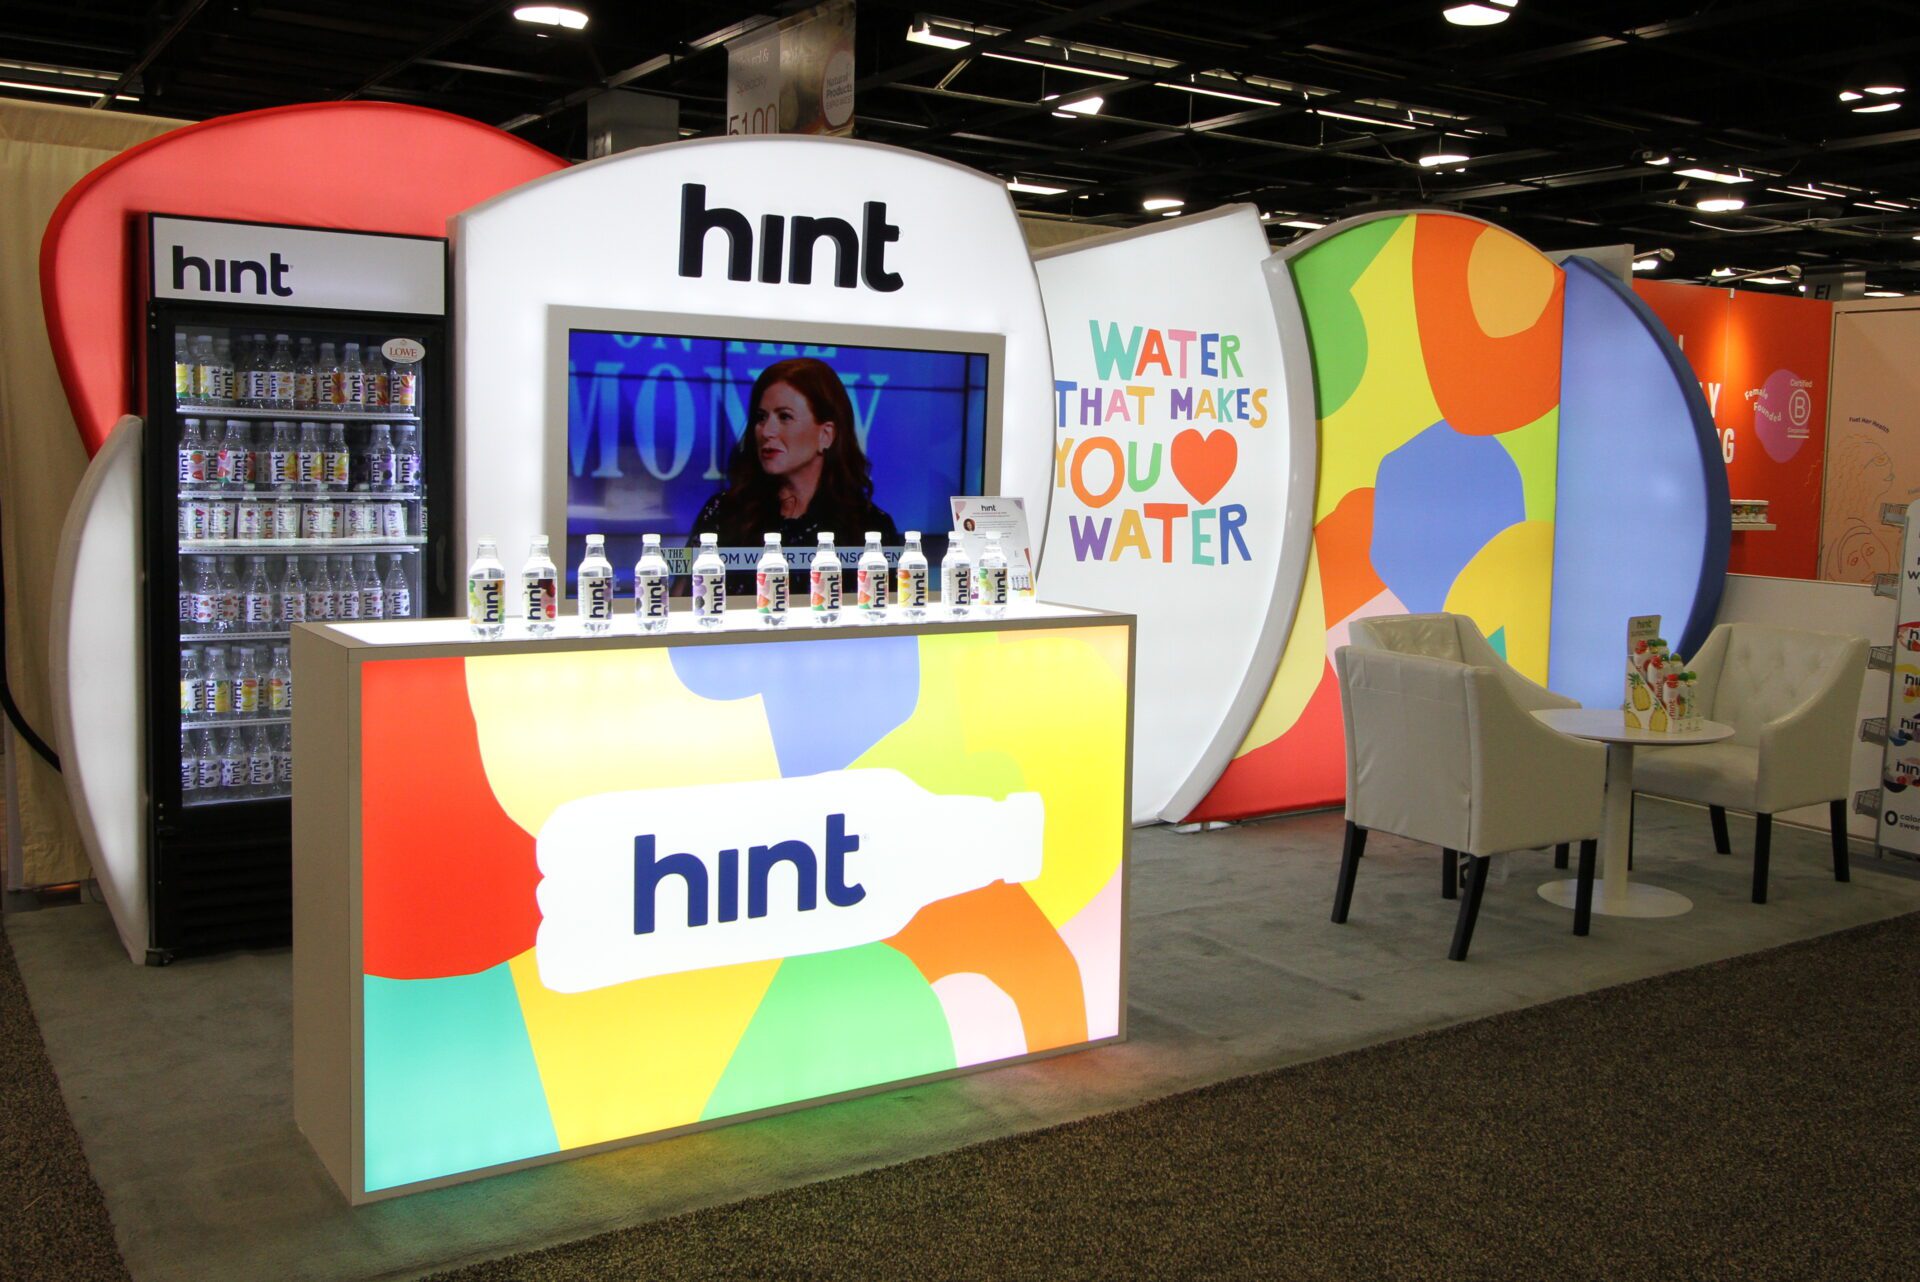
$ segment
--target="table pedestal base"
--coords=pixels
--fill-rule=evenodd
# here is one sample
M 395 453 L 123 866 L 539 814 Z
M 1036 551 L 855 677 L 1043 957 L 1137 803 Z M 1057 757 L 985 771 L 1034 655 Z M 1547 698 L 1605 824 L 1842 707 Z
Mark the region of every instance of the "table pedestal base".
M 1690 911 L 1693 905 L 1685 895 L 1641 882 L 1630 883 L 1610 894 L 1604 882 L 1596 879 L 1593 889 L 1592 913 L 1605 916 L 1643 918 L 1659 918 L 1677 916 Z M 1578 882 L 1570 879 L 1546 883 L 1538 888 L 1540 896 L 1549 902 L 1568 909 L 1575 907 Z

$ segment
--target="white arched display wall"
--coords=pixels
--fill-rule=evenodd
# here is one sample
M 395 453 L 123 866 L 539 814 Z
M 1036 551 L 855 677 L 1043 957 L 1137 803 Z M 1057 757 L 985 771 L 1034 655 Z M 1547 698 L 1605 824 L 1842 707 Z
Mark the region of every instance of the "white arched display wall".
M 998 493 L 1024 498 L 1039 529 L 1047 496 L 1051 377 L 1045 321 L 1031 259 L 1003 183 L 989 175 L 912 152 L 849 140 L 796 137 L 732 137 L 696 140 L 630 152 L 568 169 L 507 192 L 453 219 L 459 396 L 460 548 L 491 536 L 511 559 L 539 532 L 563 547 L 564 515 L 553 502 L 565 483 L 551 474 L 552 442 L 565 439 L 566 422 L 555 422 L 550 308 L 759 321 L 803 335 L 808 325 L 1004 336 L 1004 366 L 994 387 L 1000 424 Z M 810 283 L 793 282 L 789 263 L 765 252 L 768 226 L 790 227 L 796 217 L 842 220 L 865 241 L 852 284 L 836 283 L 837 251 L 823 242 Z M 745 280 L 730 275 L 727 234 L 706 231 L 699 275 L 681 274 L 683 201 L 697 199 L 699 209 L 736 211 L 754 237 Z M 885 233 L 877 241 L 874 205 L 884 206 Z M 990 454 L 987 486 L 996 489 Z
M 1271 251 L 1257 209 L 1241 205 L 1042 252 L 1036 264 L 1048 310 L 1055 374 L 1053 475 L 1040 575 L 1046 599 L 1138 614 L 1132 813 L 1135 823 L 1182 820 L 1205 795 L 1248 730 L 1272 679 L 1302 589 L 1311 537 L 1316 448 L 1312 371 L 1301 313 L 1290 280 L 1261 270 Z

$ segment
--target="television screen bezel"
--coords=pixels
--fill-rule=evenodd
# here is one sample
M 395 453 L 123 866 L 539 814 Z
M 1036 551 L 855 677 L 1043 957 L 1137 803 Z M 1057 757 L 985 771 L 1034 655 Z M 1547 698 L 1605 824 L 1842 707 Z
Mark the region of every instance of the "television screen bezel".
M 982 446 L 982 494 L 998 494 L 1000 485 L 1003 398 L 999 391 L 1005 377 L 1006 335 L 992 332 L 939 330 L 857 323 L 822 322 L 730 315 L 553 305 L 547 308 L 548 377 L 547 381 L 546 484 L 541 525 L 563 550 L 568 537 L 570 336 L 574 330 L 666 336 L 748 343 L 769 343 L 961 353 L 986 356 L 985 407 Z

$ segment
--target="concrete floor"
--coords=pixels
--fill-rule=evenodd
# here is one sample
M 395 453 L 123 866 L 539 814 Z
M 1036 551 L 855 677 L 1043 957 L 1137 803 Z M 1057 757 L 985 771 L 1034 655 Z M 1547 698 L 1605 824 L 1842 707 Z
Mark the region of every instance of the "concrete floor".
M 1160 828 L 1136 832 L 1129 918 L 1130 1040 L 1125 1044 L 739 1125 L 349 1210 L 291 1122 L 290 967 L 286 952 L 189 961 L 159 971 L 128 965 L 102 908 L 82 905 L 9 916 L 7 928 L 63 1089 L 135 1279 L 386 1278 L 525 1251 L 619 1227 L 1104 1112 L 1227 1078 L 1760 949 L 1920 908 L 1920 880 L 1876 870 L 1875 858 L 1856 856 L 1852 885 L 1831 882 L 1826 834 L 1776 827 L 1771 904 L 1748 903 L 1752 823 L 1733 819 L 1734 857 L 1714 855 L 1703 810 L 1641 801 L 1638 876 L 1690 895 L 1696 908 L 1681 918 L 1648 921 L 1598 917 L 1588 940 L 1570 936 L 1570 914 L 1541 900 L 1536 886 L 1556 876 L 1543 853 L 1496 859 L 1469 963 L 1445 962 L 1455 906 L 1440 899 L 1438 852 L 1378 836 L 1369 844 L 1348 926 L 1328 923 L 1341 825 L 1338 814 L 1304 815 L 1185 837 Z

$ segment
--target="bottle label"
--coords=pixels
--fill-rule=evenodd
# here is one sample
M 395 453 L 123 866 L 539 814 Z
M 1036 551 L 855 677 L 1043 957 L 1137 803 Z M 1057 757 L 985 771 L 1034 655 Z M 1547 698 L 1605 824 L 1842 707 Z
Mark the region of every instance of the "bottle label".
M 280 596 L 281 621 L 290 624 L 305 622 L 307 614 L 307 597 L 304 590 L 282 592 Z
M 291 371 L 275 371 L 269 374 L 268 387 L 268 397 L 275 405 L 291 407 L 296 395 L 296 377 Z
M 276 446 L 268 453 L 268 482 L 276 486 L 292 484 L 296 480 L 297 470 L 297 457 L 294 451 Z
M 366 382 L 363 371 L 355 370 L 347 370 L 342 373 L 342 391 L 344 404 L 351 406 L 359 406 L 365 404 Z
M 350 587 L 338 593 L 336 605 L 337 617 L 343 620 L 358 620 L 361 616 L 361 600 L 359 591 Z
M 526 618 L 530 621 L 553 622 L 557 616 L 557 581 L 552 577 L 538 576 L 524 580 Z
M 240 620 L 240 595 L 236 592 L 222 591 L 218 596 L 216 602 L 217 617 L 220 622 L 228 624 L 237 624 Z
M 332 593 L 318 589 L 308 589 L 306 603 L 307 618 L 312 621 L 326 621 L 333 618 Z
M 775 571 L 761 570 L 756 571 L 756 607 L 759 613 L 767 615 L 783 615 L 788 612 L 790 583 L 787 571 L 783 568 Z
M 181 502 L 180 537 L 194 541 L 204 540 L 209 537 L 211 518 L 210 507 L 206 500 L 191 499 Z
M 241 715 L 253 715 L 259 712 L 260 683 L 257 677 L 238 677 L 232 683 L 232 712 Z
M 199 783 L 199 764 L 189 749 L 182 757 L 180 765 L 181 771 L 181 785 L 183 792 L 196 790 Z
M 180 683 L 181 714 L 188 718 L 198 717 L 202 710 L 202 698 L 203 688 L 202 681 L 198 678 L 183 678 Z
M 245 621 L 252 625 L 265 625 L 272 622 L 272 593 L 268 591 L 250 591 L 245 594 L 243 607 Z
M 418 485 L 420 460 L 416 454 L 409 453 L 397 456 L 397 487 L 410 489 Z
M 635 601 L 636 613 L 641 620 L 654 622 L 664 620 L 668 616 L 667 579 L 663 574 L 638 574 L 635 583 Z
M 302 483 L 316 486 L 324 482 L 325 476 L 324 454 L 318 449 L 309 450 L 303 448 L 298 453 L 299 478 Z
M 585 617 L 594 621 L 606 621 L 612 619 L 612 580 L 608 577 L 586 579 L 582 581 L 583 588 L 582 603 Z
M 928 570 L 924 567 L 900 567 L 897 576 L 897 598 L 900 605 L 910 608 L 923 608 L 927 605 L 928 585 Z
M 954 606 L 965 607 L 971 603 L 973 596 L 973 580 L 969 573 L 960 572 L 945 575 L 944 591 L 945 603 L 950 607 Z
M 385 589 L 385 614 L 387 618 L 408 618 L 412 616 L 410 596 L 410 588 L 406 587 Z
M 202 403 L 213 403 L 225 399 L 220 369 L 218 365 L 211 362 L 203 362 L 195 366 L 195 394 Z
M 348 451 L 329 449 L 326 454 L 327 484 L 332 487 L 344 488 L 349 483 L 350 463 L 350 455 Z
M 220 781 L 220 764 L 217 758 L 209 756 L 201 758 L 198 762 L 198 786 L 202 789 L 210 789 L 218 786 Z
M 417 405 L 417 372 L 408 367 L 396 367 L 390 377 L 390 399 L 392 408 L 399 410 L 411 410 Z
M 693 609 L 696 615 L 704 617 L 718 617 L 725 612 L 726 584 L 724 571 L 717 573 L 694 571 L 691 576 Z
M 262 787 L 272 783 L 274 774 L 272 755 L 256 755 L 249 758 L 248 781 L 251 786 Z
M 220 677 L 210 677 L 206 684 L 207 695 L 204 709 L 207 715 L 218 716 L 230 714 L 233 710 L 233 684 L 230 678 Z
M 290 786 L 292 782 L 292 755 L 290 751 L 277 751 L 275 754 L 278 782 L 282 785 Z
M 294 395 L 297 406 L 304 408 L 313 405 L 316 399 L 318 378 L 311 372 L 298 372 L 295 376 L 294 387 Z
M 810 574 L 810 597 L 811 608 L 817 611 L 837 610 L 841 607 L 843 586 L 842 571 L 836 567 L 831 569 L 813 568 Z
M 219 772 L 218 785 L 223 788 L 235 788 L 243 785 L 245 775 L 245 767 L 243 761 L 238 758 L 223 758 L 219 762 Z
M 174 392 L 177 403 L 192 400 L 194 385 L 194 367 L 190 362 L 176 361 L 174 365 Z
M 384 618 L 384 594 L 379 587 L 359 589 L 361 618 L 376 620 Z
M 503 580 L 493 579 L 469 578 L 469 622 L 475 625 L 497 625 L 503 621 Z
M 189 596 L 190 620 L 197 624 L 211 624 L 215 620 L 217 613 L 216 596 L 211 593 L 196 591 Z
M 888 574 L 883 566 L 873 570 L 863 566 L 856 570 L 857 601 L 860 608 L 868 610 L 884 610 L 887 605 Z
M 244 540 L 256 540 L 264 535 L 264 516 L 267 509 L 257 502 L 241 502 L 236 507 L 236 522 L 237 538 Z
M 258 403 L 269 400 L 271 392 L 270 373 L 265 370 L 256 368 L 247 371 L 245 377 L 245 396 L 249 401 Z
M 977 597 L 983 604 L 999 606 L 1007 604 L 1008 578 L 1008 571 L 1006 567 L 998 566 L 993 567 L 981 566 L 977 572 L 978 586 Z
M 287 678 L 280 676 L 270 676 L 268 683 L 269 709 L 274 713 L 285 713 L 291 709 L 291 683 Z

